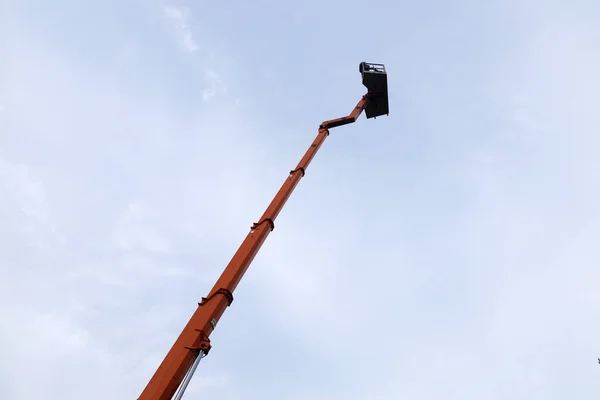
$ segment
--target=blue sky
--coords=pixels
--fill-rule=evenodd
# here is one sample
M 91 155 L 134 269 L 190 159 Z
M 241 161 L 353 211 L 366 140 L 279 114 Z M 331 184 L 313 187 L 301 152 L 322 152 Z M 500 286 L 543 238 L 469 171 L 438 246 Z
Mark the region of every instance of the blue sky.
M 135 399 L 195 308 L 310 143 L 321 121 L 348 114 L 364 92 L 358 72 L 359 61 L 385 62 L 389 76 L 391 116 L 334 129 L 276 222 L 276 227 L 235 293 L 235 299 L 212 336 L 214 350 L 201 364 L 185 398 L 324 400 L 381 399 L 596 399 L 600 390 L 600 290 L 599 128 L 600 6 L 594 1 L 490 1 L 362 2 L 352 1 L 256 2 L 71 1 L 7 0 L 0 7 L 0 316 L 0 399 Z

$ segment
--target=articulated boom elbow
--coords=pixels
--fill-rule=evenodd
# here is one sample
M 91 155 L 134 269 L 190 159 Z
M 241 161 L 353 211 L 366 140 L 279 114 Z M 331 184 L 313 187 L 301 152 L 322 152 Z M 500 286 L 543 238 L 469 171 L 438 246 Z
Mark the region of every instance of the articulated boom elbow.
M 324 121 L 319 128 L 328 130 L 332 128 L 354 123 L 358 118 L 364 109 L 367 119 L 383 115 L 389 115 L 388 87 L 387 86 L 387 75 L 384 64 L 380 64 L 361 62 L 358 67 L 362 77 L 362 82 L 368 91 L 361 99 L 351 113 L 347 116 L 331 120 Z

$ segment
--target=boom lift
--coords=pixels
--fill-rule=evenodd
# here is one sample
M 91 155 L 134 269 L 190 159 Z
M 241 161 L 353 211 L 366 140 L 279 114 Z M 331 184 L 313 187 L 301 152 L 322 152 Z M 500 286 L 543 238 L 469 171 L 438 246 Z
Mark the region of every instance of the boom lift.
M 330 129 L 355 122 L 364 109 L 367 119 L 389 114 L 387 76 L 384 65 L 363 62 L 358 65 L 363 84 L 368 90 L 348 116 L 326 121 L 319 126 L 318 134 L 296 167 L 291 171 L 280 189 L 259 220 L 251 226 L 250 231 L 208 295 L 202 299 L 194 313 L 137 400 L 164 400 L 181 399 L 200 360 L 208 354 L 211 348 L 209 337 L 226 309 L 233 302 L 233 293 L 252 261 L 269 234 L 274 228 L 274 221 L 301 178 L 305 175 L 306 169 L 328 135 Z

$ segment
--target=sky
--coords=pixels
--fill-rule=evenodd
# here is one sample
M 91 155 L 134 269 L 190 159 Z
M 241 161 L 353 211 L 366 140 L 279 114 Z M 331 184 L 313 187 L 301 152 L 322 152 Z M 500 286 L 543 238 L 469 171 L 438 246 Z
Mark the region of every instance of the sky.
M 213 350 L 200 364 L 184 399 L 265 400 L 597 399 L 600 393 L 600 245 L 600 137 L 600 25 L 600 3 L 593 1 L 490 0 L 342 2 L 325 0 L 288 3 L 274 0 L 207 2 L 148 0 L 74 1 L 2 0 L 0 8 L 0 398 L 10 400 L 51 399 L 135 399 L 247 233 L 310 144 L 321 121 L 347 115 L 364 92 L 358 71 L 359 61 L 385 63 L 389 78 L 390 115 L 334 129 L 276 221 L 275 228 L 234 294 L 235 298 L 211 337 Z

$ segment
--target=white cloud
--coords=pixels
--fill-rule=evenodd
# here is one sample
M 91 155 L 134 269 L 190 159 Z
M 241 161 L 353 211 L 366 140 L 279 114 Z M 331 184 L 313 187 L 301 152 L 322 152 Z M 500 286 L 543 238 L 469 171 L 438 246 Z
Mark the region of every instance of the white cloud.
M 203 100 L 207 101 L 212 98 L 218 94 L 223 94 L 227 92 L 227 89 L 223 83 L 219 75 L 212 69 L 208 69 L 205 74 L 205 79 L 207 88 L 203 90 L 202 94 Z
M 172 20 L 176 35 L 178 39 L 180 48 L 189 53 L 193 53 L 199 50 L 199 47 L 194 39 L 189 21 L 191 17 L 191 13 L 189 9 L 184 7 L 166 6 L 164 10 L 167 17 Z M 201 93 L 203 101 L 207 101 L 218 95 L 227 93 L 227 89 L 224 84 L 219 74 L 213 68 L 209 67 L 205 70 L 204 77 L 204 88 Z M 209 64 L 215 64 L 215 53 L 213 49 L 207 52 L 206 58 Z
M 181 49 L 189 53 L 196 52 L 199 48 L 193 36 L 192 30 L 189 22 L 190 14 L 189 9 L 184 7 L 166 6 L 164 9 L 165 14 L 172 22 L 179 45 Z
M 228 225 L 228 211 L 220 208 L 221 186 L 237 188 L 251 185 L 247 175 L 254 170 L 233 164 L 239 171 L 224 174 L 226 179 L 215 179 L 215 167 L 225 149 L 235 159 L 235 152 L 253 151 L 253 133 L 243 126 L 244 117 L 222 106 L 181 115 L 173 104 L 157 93 L 152 81 L 146 83 L 148 91 L 141 96 L 124 72 L 107 68 L 88 69 L 57 44 L 32 34 L 28 41 L 15 32 L 16 39 L 9 49 L 12 62 L 1 67 L 3 95 L 15 106 L 0 135 L 0 238 L 3 244 L 0 259 L 0 309 L 6 329 L 1 329 L 0 398 L 15 400 L 38 398 L 135 399 L 201 296 L 205 295 L 222 263 L 219 251 L 223 236 L 231 234 L 217 228 Z M 190 392 L 227 391 L 227 371 L 222 368 L 212 374 L 197 375 Z M 136 68 L 143 68 L 143 52 L 124 61 Z M 241 134 L 238 147 L 227 142 Z

